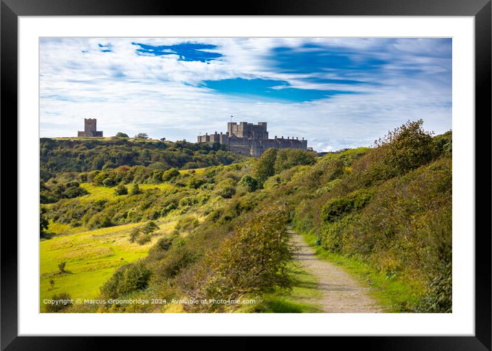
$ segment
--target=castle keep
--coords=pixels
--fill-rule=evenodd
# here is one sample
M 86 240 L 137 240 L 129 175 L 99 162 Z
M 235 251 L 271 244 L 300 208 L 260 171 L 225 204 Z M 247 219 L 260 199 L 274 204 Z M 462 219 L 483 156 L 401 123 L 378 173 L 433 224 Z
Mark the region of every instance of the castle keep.
M 266 122 L 260 122 L 256 125 L 252 123 L 243 122 L 237 123 L 229 122 L 227 126 L 227 133 L 222 133 L 207 134 L 203 136 L 198 136 L 198 143 L 218 143 L 227 146 L 231 152 L 246 155 L 251 155 L 257 157 L 269 148 L 284 149 L 292 148 L 297 149 L 307 150 L 307 140 L 301 140 L 287 137 L 286 140 L 283 136 L 280 138 L 269 139 L 269 135 Z
M 78 137 L 103 137 L 103 132 L 101 131 L 97 131 L 97 119 L 92 119 L 88 118 L 90 119 L 84 119 L 84 131 L 78 131 Z

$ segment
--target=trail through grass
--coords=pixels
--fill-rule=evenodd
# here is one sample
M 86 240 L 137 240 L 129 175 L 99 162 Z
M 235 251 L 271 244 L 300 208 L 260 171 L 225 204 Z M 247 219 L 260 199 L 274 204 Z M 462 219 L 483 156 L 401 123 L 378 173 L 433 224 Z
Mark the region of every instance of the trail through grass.
M 410 285 L 393 277 L 388 277 L 384 274 L 375 270 L 366 263 L 355 258 L 350 258 L 337 254 L 331 253 L 316 245 L 317 236 L 312 234 L 303 234 L 304 238 L 307 243 L 316 250 L 316 256 L 322 259 L 342 267 L 354 277 L 358 279 L 361 283 L 371 288 L 369 294 L 378 300 L 383 308 L 384 312 L 408 312 L 407 306 L 410 304 L 416 304 L 418 297 L 414 295 L 413 291 Z

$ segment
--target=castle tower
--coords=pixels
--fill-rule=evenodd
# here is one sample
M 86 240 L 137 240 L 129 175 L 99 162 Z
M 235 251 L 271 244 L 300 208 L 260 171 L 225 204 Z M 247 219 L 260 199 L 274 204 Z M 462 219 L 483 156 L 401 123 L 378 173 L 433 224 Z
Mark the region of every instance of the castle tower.
M 84 129 L 86 133 L 89 132 L 93 132 L 97 131 L 97 121 L 96 119 L 92 119 L 88 118 L 90 119 L 84 119 Z
M 89 118 L 90 119 L 84 119 L 84 131 L 79 131 L 78 133 L 78 137 L 103 137 L 103 132 L 101 131 L 97 131 L 97 119 L 93 119 Z

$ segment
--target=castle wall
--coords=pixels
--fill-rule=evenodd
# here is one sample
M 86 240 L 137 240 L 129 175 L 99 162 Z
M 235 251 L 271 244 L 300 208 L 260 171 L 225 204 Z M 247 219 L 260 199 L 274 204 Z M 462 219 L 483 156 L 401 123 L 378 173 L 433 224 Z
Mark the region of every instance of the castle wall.
M 218 143 L 228 146 L 229 150 L 235 153 L 254 156 L 258 157 L 265 151 L 270 148 L 281 149 L 298 149 L 307 150 L 307 140 L 301 140 L 292 138 L 280 138 L 268 139 L 267 122 L 261 122 L 256 125 L 244 122 L 237 123 L 229 122 L 227 126 L 227 134 L 220 133 L 208 134 L 202 136 L 198 136 L 198 143 Z

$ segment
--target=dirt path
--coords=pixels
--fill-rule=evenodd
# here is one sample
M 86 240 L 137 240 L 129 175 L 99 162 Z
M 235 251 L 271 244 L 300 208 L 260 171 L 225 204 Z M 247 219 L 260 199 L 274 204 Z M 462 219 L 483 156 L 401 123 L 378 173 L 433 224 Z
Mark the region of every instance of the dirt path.
M 374 299 L 368 295 L 369 288 L 364 287 L 341 268 L 329 262 L 318 259 L 315 255 L 315 251 L 305 243 L 304 239 L 295 232 L 291 231 L 292 237 L 292 243 L 296 248 L 294 258 L 310 273 L 316 276 L 318 280 L 318 288 L 322 294 L 321 299 L 313 302 L 321 306 L 322 310 L 327 313 L 370 313 L 383 312 Z

